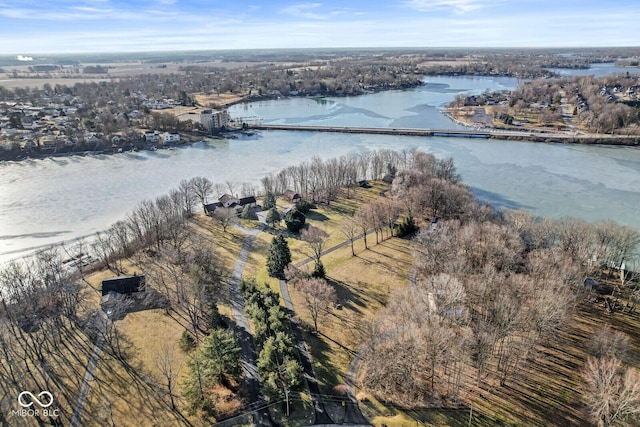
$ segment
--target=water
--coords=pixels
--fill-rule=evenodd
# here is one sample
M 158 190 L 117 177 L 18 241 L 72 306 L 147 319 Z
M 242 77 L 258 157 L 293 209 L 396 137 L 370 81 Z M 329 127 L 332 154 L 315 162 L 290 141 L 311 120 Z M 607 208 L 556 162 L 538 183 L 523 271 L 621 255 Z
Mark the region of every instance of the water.
M 619 67 L 612 63 L 592 63 L 589 69 L 551 69 L 549 70 L 555 72 L 562 76 L 581 76 L 592 75 L 597 78 L 609 75 L 625 74 L 636 75 L 640 74 L 640 68 L 636 67 Z
M 257 182 L 265 175 L 318 155 L 324 158 L 382 148 L 400 149 L 417 147 L 441 157 L 453 157 L 465 181 L 478 196 L 499 206 L 525 209 L 536 214 L 556 217 L 573 216 L 592 221 L 609 218 L 640 228 L 638 209 L 640 205 L 640 149 L 601 147 L 453 138 L 430 138 L 274 131 L 232 140 L 212 140 L 177 149 L 113 155 L 75 156 L 0 163 L 0 261 L 5 261 L 40 247 L 94 233 L 125 217 L 132 207 L 141 200 L 154 198 L 177 186 L 181 179 L 202 175 L 216 182 Z M 266 123 L 288 123 L 353 126 L 448 128 L 454 129 L 460 127 L 441 114 L 441 108 L 458 93 L 469 94 L 513 88 L 517 80 L 505 78 L 427 77 L 427 85 L 412 90 L 383 92 L 359 97 L 317 99 L 295 98 L 233 106 L 230 111 L 233 116 L 261 116 Z

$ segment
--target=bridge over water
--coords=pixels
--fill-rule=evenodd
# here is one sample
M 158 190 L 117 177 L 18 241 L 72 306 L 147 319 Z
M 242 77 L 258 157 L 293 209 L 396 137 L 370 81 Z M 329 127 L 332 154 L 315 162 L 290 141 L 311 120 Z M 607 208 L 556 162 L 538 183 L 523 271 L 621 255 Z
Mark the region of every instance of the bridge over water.
M 532 130 L 512 130 L 494 129 L 472 130 L 435 129 L 403 128 L 359 127 L 324 126 L 273 124 L 249 124 L 247 129 L 260 130 L 272 130 L 343 133 L 385 135 L 440 137 L 454 137 L 507 139 L 546 142 L 625 145 L 636 146 L 640 144 L 640 136 L 624 135 L 591 134 L 571 132 Z
M 254 124 L 247 127 L 251 129 L 262 130 L 306 131 L 317 132 L 352 133 L 361 134 L 395 135 L 416 136 L 433 136 L 483 138 L 490 138 L 492 133 L 485 131 L 459 130 L 444 130 L 411 128 L 392 128 L 370 127 L 347 127 L 325 126 L 293 125 L 269 124 Z

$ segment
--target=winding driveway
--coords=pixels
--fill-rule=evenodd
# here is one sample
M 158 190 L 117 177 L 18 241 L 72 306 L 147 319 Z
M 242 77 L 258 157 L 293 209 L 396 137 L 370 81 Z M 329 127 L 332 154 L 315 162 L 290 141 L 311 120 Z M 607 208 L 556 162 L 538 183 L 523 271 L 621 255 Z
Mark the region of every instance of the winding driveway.
M 99 320 L 101 324 L 93 350 L 87 365 L 85 373 L 79 392 L 78 396 L 74 405 L 73 412 L 69 425 L 72 427 L 77 427 L 82 425 L 82 417 L 90 389 L 94 378 L 94 374 L 102 353 L 102 347 L 104 343 L 106 330 L 110 321 L 102 311 L 98 311 Z
M 243 368 L 248 387 L 249 397 L 252 407 L 261 408 L 253 412 L 253 425 L 258 426 L 271 427 L 275 425 L 271 418 L 261 387 L 261 382 L 256 363 L 257 358 L 248 320 L 245 314 L 245 305 L 240 286 L 242 279 L 242 273 L 248 259 L 251 247 L 256 237 L 264 228 L 263 226 L 256 229 L 248 229 L 236 225 L 235 228 L 246 235 L 239 255 L 234 267 L 230 280 L 230 290 L 233 316 L 235 321 L 235 333 L 241 348 Z

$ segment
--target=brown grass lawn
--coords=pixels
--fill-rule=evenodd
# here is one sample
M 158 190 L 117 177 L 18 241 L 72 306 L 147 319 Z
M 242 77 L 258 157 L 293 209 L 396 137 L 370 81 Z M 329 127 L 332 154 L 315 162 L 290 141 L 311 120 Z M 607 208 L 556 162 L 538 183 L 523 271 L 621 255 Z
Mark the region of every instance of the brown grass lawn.
M 225 106 L 231 104 L 236 103 L 243 100 L 247 94 L 233 94 L 229 93 L 215 94 L 194 94 L 194 99 L 198 104 L 206 107 L 212 105 L 219 107 Z
M 426 425 L 445 426 L 468 426 L 471 405 L 473 409 L 472 426 L 510 425 L 527 426 L 585 426 L 587 417 L 581 397 L 583 385 L 580 372 L 587 357 L 586 346 L 596 329 L 607 324 L 630 335 L 635 357 L 631 364 L 640 366 L 640 315 L 621 313 L 609 316 L 601 305 L 585 304 L 580 306 L 571 320 L 552 342 L 543 342 L 536 348 L 535 353 L 503 387 L 491 374 L 477 387 L 474 368 L 466 370 L 466 388 L 461 392 L 462 409 L 458 410 L 404 410 L 378 401 L 363 390 L 358 390 L 363 412 L 375 425 L 400 426 Z M 352 257 L 349 245 L 322 258 L 329 281 L 335 287 L 341 307 L 332 309 L 319 319 L 320 335 L 310 334 L 311 319 L 301 294 L 291 285 L 290 290 L 297 315 L 305 327 L 305 337 L 323 395 L 340 395 L 346 367 L 366 335 L 366 325 L 385 305 L 391 292 L 407 285 L 407 278 L 413 259 L 409 241 L 393 237 L 377 244 L 373 235 L 366 251 L 361 239 L 355 243 L 356 257 Z M 166 399 L 151 390 L 149 384 L 156 384 L 159 372 L 153 360 L 165 344 L 175 348 L 184 328 L 180 313 L 165 314 L 162 309 L 129 314 L 116 325 L 124 337 L 130 364 L 136 368 L 139 375 L 129 371 L 108 356 L 100 363 L 85 415 L 90 425 L 104 425 L 112 416 L 116 425 L 179 425 L 186 420 L 169 410 Z M 372 189 L 357 189 L 354 198 L 341 197 L 329 206 L 320 205 L 310 216 L 308 223 L 322 228 L 329 233 L 327 248 L 345 240 L 339 231 L 339 224 L 363 202 L 378 197 L 381 190 L 389 188 L 376 183 Z M 245 236 L 230 227 L 226 234 L 207 217 L 197 215 L 192 224 L 194 230 L 211 238 L 218 254 L 230 273 Z M 278 282 L 266 274 L 265 259 L 272 237 L 268 232 L 258 234 L 243 276 L 278 291 Z M 284 425 L 306 425 L 309 414 L 308 396 L 303 393 L 294 414 Z M 89 305 L 99 303 L 99 281 L 112 274 L 98 271 L 89 278 Z M 295 263 L 307 257 L 305 244 L 290 236 L 289 241 Z M 335 421 L 341 421 L 342 407 L 325 399 L 327 408 Z M 186 417 L 194 425 L 203 425 L 203 420 L 196 417 Z M 227 316 L 230 308 L 223 303 L 220 311 Z M 103 396 L 129 396 L 109 401 Z M 186 414 L 184 402 L 179 401 L 181 413 Z M 178 349 L 175 354 L 185 360 Z
M 341 309 L 333 309 L 319 320 L 320 336 L 305 333 L 305 339 L 311 351 L 314 362 L 314 368 L 324 394 L 332 394 L 334 387 L 343 383 L 343 377 L 347 366 L 362 340 L 366 321 L 374 316 L 377 311 L 386 303 L 389 293 L 397 287 L 406 286 L 408 273 L 412 260 L 408 241 L 394 238 L 375 245 L 371 245 L 369 250 L 365 250 L 361 241 L 356 243 L 356 257 L 352 257 L 350 248 L 346 247 L 327 255 L 323 259 L 329 281 L 336 289 Z M 294 287 L 289 286 L 297 316 L 307 325 L 312 325 L 310 316 L 304 304 L 303 297 Z
M 128 363 L 135 368 L 135 372 L 127 369 L 105 353 L 96 372 L 96 378 L 91 389 L 82 425 L 109 425 L 112 418 L 115 425 L 147 426 L 158 425 L 205 425 L 211 424 L 196 416 L 188 416 L 184 399 L 180 397 L 182 393 L 182 380 L 187 373 L 186 361 L 187 357 L 178 347 L 178 342 L 188 323 L 186 315 L 179 306 L 175 306 L 168 314 L 162 309 L 128 313 L 124 319 L 115 322 L 118 332 L 122 335 Z M 230 274 L 239 253 L 244 235 L 229 227 L 226 233 L 204 215 L 197 215 L 190 225 L 195 233 L 210 238 L 217 255 L 226 267 L 226 274 Z M 156 357 L 162 354 L 164 347 L 171 349 L 175 355 L 177 364 L 182 366 L 179 379 L 176 383 L 178 413 L 171 412 L 167 399 L 162 396 L 163 384 L 161 374 L 155 362 Z M 89 309 L 99 307 L 100 295 L 100 282 L 106 278 L 115 276 L 112 272 L 103 270 L 94 273 L 88 277 L 87 294 L 87 305 Z M 124 265 L 127 274 L 144 273 L 144 266 L 133 265 L 133 260 L 125 260 Z M 220 308 L 221 315 L 229 317 L 231 310 L 229 304 L 223 301 Z M 231 399 L 228 404 L 230 408 L 240 403 L 235 399 Z M 153 282 L 147 285 L 157 288 Z M 110 400 L 103 396 L 110 396 Z

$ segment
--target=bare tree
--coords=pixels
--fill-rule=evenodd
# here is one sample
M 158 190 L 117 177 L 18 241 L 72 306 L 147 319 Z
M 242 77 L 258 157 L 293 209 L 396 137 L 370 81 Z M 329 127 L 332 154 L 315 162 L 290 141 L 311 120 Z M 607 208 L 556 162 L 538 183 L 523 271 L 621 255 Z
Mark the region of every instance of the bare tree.
M 613 358 L 599 358 L 589 357 L 582 372 L 583 378 L 587 385 L 585 400 L 589 409 L 592 421 L 605 426 L 609 426 L 620 421 L 637 420 L 640 413 L 640 375 L 635 368 L 627 368 L 623 370 L 620 360 Z
M 311 316 L 315 333 L 319 333 L 318 324 L 319 317 L 333 306 L 337 300 L 336 289 L 325 280 L 320 278 L 304 278 L 294 282 L 293 283 L 296 289 L 301 292 L 304 298 L 306 306 Z
M 316 270 L 321 263 L 321 258 L 328 235 L 325 231 L 317 227 L 313 226 L 309 226 L 302 230 L 300 234 L 300 238 L 307 243 L 311 251 L 311 257 L 315 260 Z
M 213 218 L 219 225 L 223 227 L 223 231 L 226 232 L 229 225 L 230 225 L 237 219 L 237 214 L 235 210 L 231 208 L 220 207 L 215 210 L 213 214 Z
M 175 398 L 175 389 L 176 381 L 179 377 L 182 367 L 182 363 L 178 361 L 178 360 L 175 350 L 166 344 L 164 344 L 159 352 L 154 355 L 154 362 L 156 367 L 164 379 L 168 397 L 169 397 L 172 410 L 176 411 Z
M 622 332 L 613 330 L 608 324 L 596 330 L 589 344 L 589 351 L 591 355 L 597 358 L 607 358 L 612 359 L 614 358 L 625 362 L 629 357 L 630 347 L 629 336 Z
M 197 197 L 195 190 L 193 186 L 193 181 L 184 179 L 180 181 L 178 190 L 182 196 L 183 212 L 185 217 L 190 217 L 193 215 L 193 211 L 194 207 Z
M 366 207 L 366 205 L 362 205 L 356 212 L 354 216 L 354 220 L 357 224 L 359 229 L 363 236 L 363 241 L 366 249 L 368 249 L 367 238 L 367 232 L 372 225 L 372 221 L 369 210 Z
M 352 256 L 355 256 L 354 243 L 358 228 L 358 224 L 356 222 L 353 217 L 349 217 L 340 225 L 340 232 L 348 239 L 350 243 Z
M 211 195 L 213 191 L 213 184 L 208 178 L 199 176 L 193 178 L 189 181 L 193 190 L 193 191 L 200 201 L 203 206 L 208 203 L 208 199 Z

